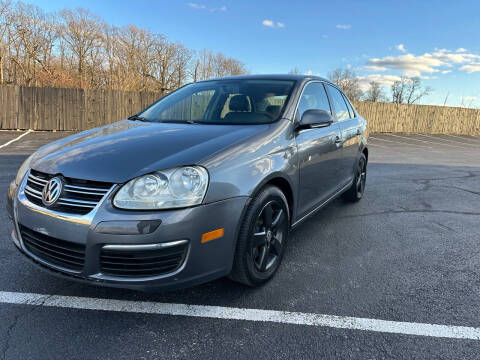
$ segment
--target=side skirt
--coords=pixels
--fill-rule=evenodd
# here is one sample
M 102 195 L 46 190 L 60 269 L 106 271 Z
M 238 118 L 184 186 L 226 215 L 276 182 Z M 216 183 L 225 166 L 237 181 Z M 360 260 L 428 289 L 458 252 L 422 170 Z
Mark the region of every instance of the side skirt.
M 296 221 L 291 225 L 291 229 L 295 228 L 295 227 L 308 218 L 313 215 L 329 203 L 335 199 L 351 187 L 353 183 L 353 180 L 350 182 L 335 193 L 330 197 L 315 208 L 305 215 Z

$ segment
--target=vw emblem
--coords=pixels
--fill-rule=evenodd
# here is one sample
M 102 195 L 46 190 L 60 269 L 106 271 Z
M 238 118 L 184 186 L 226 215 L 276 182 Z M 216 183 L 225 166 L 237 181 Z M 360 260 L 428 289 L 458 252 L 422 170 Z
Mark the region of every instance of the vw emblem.
M 51 179 L 50 179 L 44 187 L 42 193 L 42 201 L 44 205 L 49 206 L 53 205 L 59 198 L 62 192 L 63 185 L 62 181 L 59 177 L 55 177 Z

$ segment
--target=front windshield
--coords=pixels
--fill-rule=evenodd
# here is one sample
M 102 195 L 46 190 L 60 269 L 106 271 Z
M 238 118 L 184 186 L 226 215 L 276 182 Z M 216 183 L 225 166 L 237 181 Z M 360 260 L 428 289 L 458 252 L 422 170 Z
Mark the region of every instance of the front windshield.
M 294 81 L 278 80 L 242 80 L 217 80 L 195 83 L 185 86 L 165 97 L 138 115 L 143 121 L 164 122 L 178 122 L 214 124 L 261 124 L 270 123 L 279 119 L 294 85 Z

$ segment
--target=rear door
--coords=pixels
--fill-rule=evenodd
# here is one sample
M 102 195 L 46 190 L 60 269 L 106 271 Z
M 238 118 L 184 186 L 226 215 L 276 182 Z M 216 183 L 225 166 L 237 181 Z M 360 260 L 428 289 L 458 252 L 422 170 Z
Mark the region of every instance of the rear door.
M 326 85 L 336 118 L 341 131 L 342 145 L 343 149 L 340 170 L 340 182 L 344 185 L 352 181 L 354 175 L 354 171 L 359 155 L 361 140 L 361 132 L 359 120 L 356 114 L 348 100 L 336 87 L 326 84 Z
M 299 217 L 303 216 L 327 199 L 337 191 L 339 187 L 339 180 L 340 161 L 342 157 L 341 148 L 337 145 L 340 141 L 340 129 L 338 124 L 334 122 L 329 127 L 305 129 L 301 130 L 296 133 L 297 152 L 299 159 L 299 176 L 298 213 Z M 314 109 L 327 111 L 331 113 L 331 107 L 324 86 L 322 82 L 310 82 L 305 87 L 299 101 L 296 116 L 296 122 L 300 121 L 301 117 L 306 110 Z

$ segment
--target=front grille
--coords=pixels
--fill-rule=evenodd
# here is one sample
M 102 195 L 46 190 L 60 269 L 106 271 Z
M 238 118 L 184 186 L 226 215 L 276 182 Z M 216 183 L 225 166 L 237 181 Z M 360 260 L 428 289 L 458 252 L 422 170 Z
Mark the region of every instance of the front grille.
M 87 214 L 93 209 L 111 188 L 113 184 L 109 183 L 76 179 L 64 177 L 64 181 L 63 192 L 55 205 L 51 208 L 58 211 L 75 214 Z M 37 205 L 44 207 L 42 200 L 42 191 L 45 185 L 54 175 L 43 173 L 31 169 L 25 188 L 25 194 L 28 200 Z
M 176 271 L 182 265 L 185 260 L 188 248 L 188 242 L 162 249 L 135 251 L 124 251 L 108 249 L 102 249 L 101 254 L 101 270 L 102 274 L 107 275 L 123 277 L 146 277 L 164 275 Z
M 62 267 L 77 272 L 81 271 L 84 265 L 85 253 L 85 246 L 80 244 L 70 242 L 54 238 L 29 229 L 19 224 L 23 244 L 28 251 L 42 260 L 48 263 Z

